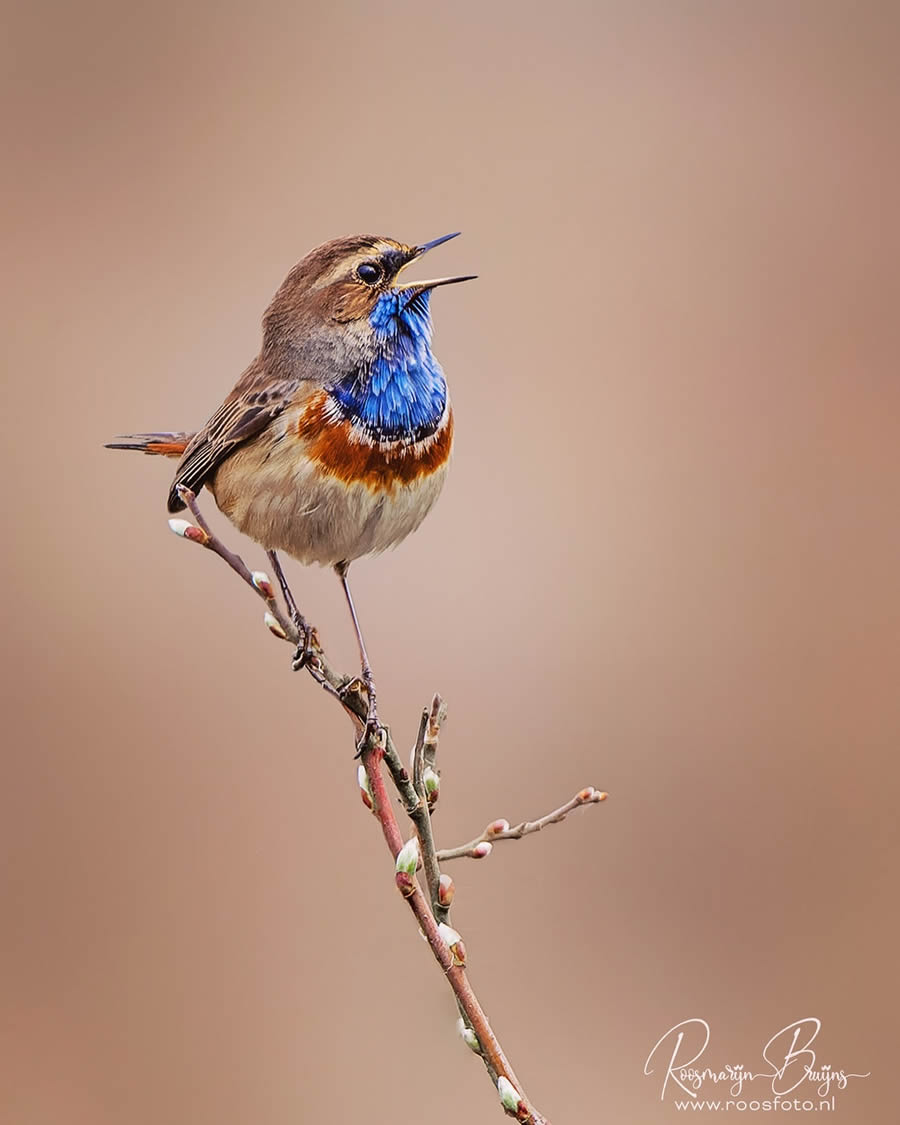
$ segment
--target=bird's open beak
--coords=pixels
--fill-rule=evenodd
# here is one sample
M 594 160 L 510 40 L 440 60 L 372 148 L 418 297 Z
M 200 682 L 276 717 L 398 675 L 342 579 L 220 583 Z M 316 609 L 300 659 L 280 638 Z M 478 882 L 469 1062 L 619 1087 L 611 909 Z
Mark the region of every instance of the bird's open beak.
M 448 277 L 407 284 L 396 287 L 401 291 L 408 292 L 423 292 L 441 286 L 464 282 L 470 280 L 476 279 L 477 275 L 465 275 L 459 276 Z
M 459 236 L 462 233 L 458 231 L 442 236 L 424 244 L 419 245 L 413 248 L 414 253 L 412 257 L 416 258 L 421 256 L 430 250 L 446 242 Z
M 395 288 L 407 294 L 412 298 L 421 293 L 440 286 L 454 284 L 475 279 L 478 275 L 465 275 L 461 276 L 448 277 L 396 286 Z M 453 232 L 412 248 L 412 252 L 407 262 L 402 268 L 419 258 L 430 250 L 458 236 L 462 232 Z

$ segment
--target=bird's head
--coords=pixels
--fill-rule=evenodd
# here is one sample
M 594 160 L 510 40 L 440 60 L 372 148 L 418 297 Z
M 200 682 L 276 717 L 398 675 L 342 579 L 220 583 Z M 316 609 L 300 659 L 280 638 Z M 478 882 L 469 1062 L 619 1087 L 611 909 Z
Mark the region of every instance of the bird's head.
M 323 331 L 348 332 L 353 335 L 390 330 L 393 326 L 414 316 L 425 321 L 430 329 L 429 296 L 435 288 L 472 279 L 474 275 L 446 277 L 407 283 L 399 278 L 404 269 L 432 249 L 457 236 L 456 232 L 419 245 L 409 246 L 385 237 L 362 235 L 333 240 L 313 250 L 292 269 L 276 294 L 264 317 L 264 345 L 270 347 L 285 344 L 299 346 L 305 339 L 321 337 Z

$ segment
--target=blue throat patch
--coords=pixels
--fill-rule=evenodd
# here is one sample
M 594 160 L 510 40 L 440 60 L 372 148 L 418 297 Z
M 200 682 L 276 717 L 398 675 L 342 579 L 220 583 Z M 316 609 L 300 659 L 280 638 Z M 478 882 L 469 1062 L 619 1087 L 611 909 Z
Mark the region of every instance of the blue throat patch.
M 432 329 L 429 290 L 410 299 L 409 294 L 389 291 L 380 295 L 369 319 L 375 337 L 376 349 L 368 368 L 352 372 L 333 387 L 331 393 L 346 417 L 364 428 L 376 441 L 419 441 L 435 432 L 446 407 L 447 389 L 442 370 L 431 350 Z

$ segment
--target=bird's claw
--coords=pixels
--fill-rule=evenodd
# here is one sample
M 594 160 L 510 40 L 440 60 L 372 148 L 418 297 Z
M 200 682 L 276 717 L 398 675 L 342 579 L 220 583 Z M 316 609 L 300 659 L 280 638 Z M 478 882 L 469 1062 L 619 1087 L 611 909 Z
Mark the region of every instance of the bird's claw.
M 356 752 L 355 757 L 359 758 L 365 750 L 383 747 L 386 741 L 387 730 L 378 717 L 374 685 L 363 676 L 353 678 L 343 686 L 340 693 L 343 703 L 351 693 L 361 694 L 364 690 L 366 694 L 366 717 L 356 744 Z M 358 715 L 356 708 L 350 707 Z
M 357 759 L 368 749 L 374 749 L 383 748 L 386 740 L 387 728 L 379 721 L 377 714 L 368 716 L 356 745 L 356 753 L 353 758 Z
M 314 629 L 298 614 L 293 620 L 300 636 L 300 641 L 292 659 L 292 667 L 295 672 L 302 669 L 309 663 L 314 651 L 313 641 Z

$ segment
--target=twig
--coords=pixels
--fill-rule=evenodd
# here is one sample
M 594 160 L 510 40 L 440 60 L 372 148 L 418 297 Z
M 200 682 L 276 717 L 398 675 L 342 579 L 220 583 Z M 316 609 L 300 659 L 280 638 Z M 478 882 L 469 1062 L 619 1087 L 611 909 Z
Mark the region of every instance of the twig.
M 439 731 L 447 710 L 437 694 L 430 708 L 423 712 L 413 756 L 413 779 L 408 776 L 387 726 L 370 732 L 360 752 L 364 799 L 378 820 L 397 869 L 396 881 L 453 991 L 463 1020 L 464 1039 L 481 1057 L 495 1085 L 506 1113 L 525 1125 L 550 1125 L 546 1118 L 528 1100 L 465 974 L 466 952 L 461 937 L 447 923 L 452 882 L 440 873 L 439 860 L 467 854 L 487 837 L 483 836 L 469 845 L 443 853 L 435 850 L 429 797 L 428 770 L 434 771 Z M 264 572 L 251 572 L 241 558 L 225 547 L 208 526 L 191 491 L 183 488 L 179 493 L 197 522 L 196 527 L 183 520 L 170 520 L 173 532 L 218 554 L 267 604 L 266 624 L 275 635 L 295 645 L 305 643 L 303 659 L 295 661 L 294 668 L 305 667 L 317 683 L 338 699 L 354 723 L 358 738 L 365 729 L 367 709 L 360 678 L 342 676 L 330 665 L 314 630 L 309 629 L 305 638 L 300 631 L 308 628 L 298 610 L 276 556 L 270 555 L 289 614 L 284 614 L 273 586 Z M 400 870 L 405 841 L 398 824 L 380 765 L 383 761 L 415 827 L 431 904 L 430 906 L 415 876 L 416 859 L 412 860 L 411 871 Z M 577 805 L 606 798 L 590 788 L 543 820 L 511 829 L 506 822 L 495 822 L 489 829 L 502 825 L 489 839 L 516 838 L 561 819 Z
M 405 897 L 435 957 L 445 974 L 469 1025 L 475 1034 L 485 1066 L 496 1084 L 504 1077 L 519 1094 L 517 1108 L 510 1114 L 527 1125 L 549 1125 L 547 1119 L 529 1102 L 488 1021 L 468 980 L 465 970 L 466 953 L 461 940 L 453 941 L 454 932 L 442 934 L 440 926 L 431 911 L 417 882 L 412 879 Z M 380 768 L 381 750 L 370 740 L 361 753 L 362 762 L 372 796 L 373 810 L 381 825 L 384 837 L 395 860 L 404 844 Z
M 284 639 L 295 645 L 300 642 L 299 632 L 294 624 L 285 617 L 277 600 L 274 589 L 263 572 L 251 572 L 239 555 L 230 551 L 212 531 L 197 505 L 195 493 L 183 486 L 178 486 L 178 495 L 190 511 L 199 526 L 195 527 L 183 520 L 174 519 L 169 521 L 169 526 L 175 533 L 212 551 L 225 561 L 266 603 L 269 611 L 284 634 Z
M 447 710 L 440 696 L 435 694 L 430 710 L 423 711 L 416 743 L 413 752 L 413 785 L 418 798 L 415 815 L 410 814 L 415 824 L 420 845 L 423 867 L 433 911 L 439 922 L 449 923 L 449 902 L 441 902 L 440 873 L 431 821 L 431 809 L 439 791 L 435 788 L 430 795 L 426 786 L 426 769 L 431 770 L 436 784 L 437 776 L 434 767 L 439 729 Z M 426 767 L 426 752 L 430 763 Z
M 170 519 L 169 525 L 173 532 L 212 551 L 225 561 L 265 602 L 269 609 L 264 622 L 275 636 L 297 646 L 302 642 L 310 650 L 303 662 L 316 682 L 346 705 L 343 693 L 350 679 L 339 677 L 328 665 L 314 629 L 309 627 L 297 611 L 276 555 L 270 552 L 288 609 L 294 619 L 289 619 L 282 610 L 268 575 L 261 571 L 251 572 L 241 557 L 229 550 L 213 532 L 199 508 L 194 492 L 180 484 L 177 490 L 180 497 L 197 521 L 197 528 L 182 519 Z M 308 630 L 305 636 L 301 636 L 301 628 Z
M 608 793 L 587 787 L 557 809 L 534 821 L 524 821 L 513 827 L 504 820 L 496 820 L 489 824 L 480 835 L 467 843 L 453 848 L 437 850 L 437 861 L 442 862 L 458 858 L 484 858 L 489 852 L 483 846 L 501 840 L 516 840 L 540 831 L 548 825 L 560 822 L 573 810 L 582 806 L 601 802 L 607 799 Z

